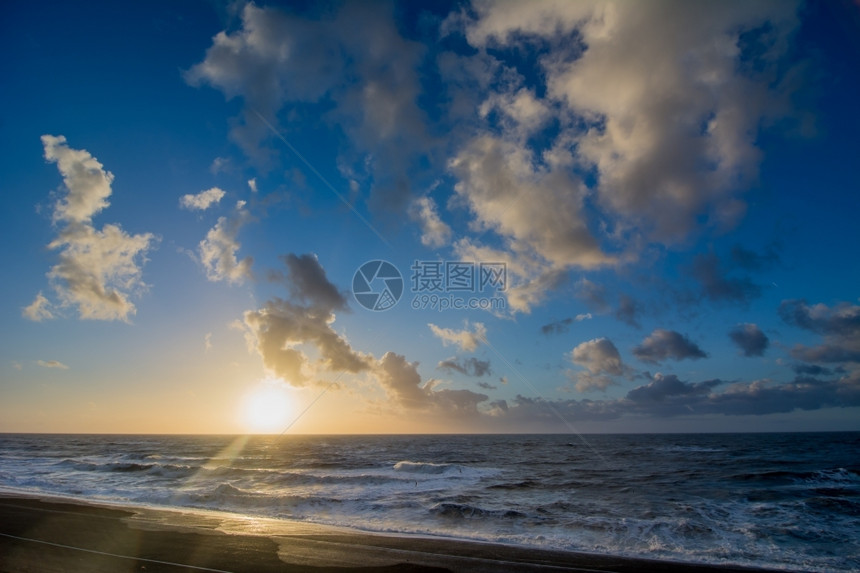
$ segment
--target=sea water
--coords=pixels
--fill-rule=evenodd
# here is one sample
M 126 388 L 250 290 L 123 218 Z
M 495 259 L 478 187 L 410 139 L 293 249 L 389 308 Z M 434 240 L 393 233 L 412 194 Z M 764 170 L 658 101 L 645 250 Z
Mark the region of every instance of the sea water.
M 286 436 L 174 436 L 24 435 L 0 434 L 0 488 L 9 491 L 60 495 L 125 504 L 212 509 L 387 532 L 427 534 L 546 548 L 707 563 L 724 563 L 817 571 L 860 570 L 860 433 L 588 435 Z

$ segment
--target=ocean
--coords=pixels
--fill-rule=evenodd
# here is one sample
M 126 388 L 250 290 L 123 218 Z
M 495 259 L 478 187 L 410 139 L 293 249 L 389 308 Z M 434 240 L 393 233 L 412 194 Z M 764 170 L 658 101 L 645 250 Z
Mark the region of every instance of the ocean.
M 175 508 L 199 508 L 357 528 L 370 531 L 442 536 L 535 547 L 706 563 L 746 565 L 793 570 L 832 571 L 860 570 L 860 433 L 783 433 L 775 434 L 528 435 L 344 436 L 252 436 L 0 435 L 0 491 L 45 494 L 113 503 Z

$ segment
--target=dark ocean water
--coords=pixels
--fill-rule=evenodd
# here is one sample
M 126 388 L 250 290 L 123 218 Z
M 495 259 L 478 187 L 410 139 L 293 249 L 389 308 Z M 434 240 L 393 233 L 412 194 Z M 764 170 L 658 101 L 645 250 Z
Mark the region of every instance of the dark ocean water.
M 728 563 L 820 571 L 860 570 L 860 433 L 779 434 L 612 435 L 380 436 L 287 436 L 283 437 L 0 435 L 0 488 L 10 491 L 42 493 L 140 505 L 213 509 L 389 532 L 430 534 L 538 547 L 714 563 Z

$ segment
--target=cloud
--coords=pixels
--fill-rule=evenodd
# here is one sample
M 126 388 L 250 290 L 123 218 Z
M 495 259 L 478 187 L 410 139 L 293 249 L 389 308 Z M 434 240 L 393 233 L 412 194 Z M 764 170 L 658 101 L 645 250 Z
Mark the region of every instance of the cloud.
M 798 26 L 795 2 L 690 4 L 610 2 L 548 2 L 523 4 L 479 2 L 473 5 L 475 17 L 466 26 L 466 38 L 476 48 L 517 46 L 537 36 L 552 46 L 552 51 L 541 60 L 549 100 L 559 103 L 585 127 L 566 130 L 562 134 L 572 139 L 578 161 L 597 170 L 597 204 L 615 216 L 615 224 L 622 230 L 634 230 L 661 242 L 681 241 L 704 220 L 722 229 L 733 226 L 745 210 L 737 192 L 755 180 L 762 152 L 754 145 L 761 120 L 786 109 L 778 102 L 781 76 L 780 59 L 787 51 L 788 39 Z
M 198 246 L 200 259 L 209 280 L 214 282 L 225 280 L 231 283 L 241 283 L 246 279 L 252 278 L 251 267 L 253 263 L 253 258 L 249 256 L 238 261 L 236 253 L 241 246 L 237 239 L 239 231 L 250 219 L 250 215 L 244 207 L 244 201 L 239 201 L 236 206 L 235 213 L 228 217 L 220 217 Z
M 469 207 L 475 217 L 475 227 L 481 230 L 491 230 L 505 238 L 511 251 L 524 255 L 537 256 L 554 268 L 576 267 L 592 269 L 615 263 L 614 257 L 605 254 L 589 229 L 583 210 L 583 203 L 586 189 L 583 183 L 561 166 L 540 166 L 530 150 L 518 144 L 487 135 L 473 138 L 450 162 L 449 168 L 458 181 L 455 185 L 455 192 Z
M 228 99 L 239 98 L 243 104 L 242 112 L 232 123 L 231 137 L 249 157 L 266 166 L 273 158 L 272 150 L 265 147 L 265 139 L 272 134 L 257 113 L 276 126 L 278 113 L 284 109 L 326 104 L 323 119 L 337 125 L 355 146 L 354 157 L 342 156 L 343 163 L 353 162 L 369 170 L 368 178 L 373 182 L 372 205 L 396 209 L 404 207 L 410 193 L 410 169 L 425 152 L 430 140 L 426 133 L 423 113 L 416 103 L 419 93 L 418 67 L 424 50 L 423 46 L 405 39 L 398 33 L 391 6 L 381 3 L 364 4 L 346 3 L 334 10 L 311 10 L 306 14 L 248 3 L 242 8 L 240 26 L 234 31 L 222 31 L 215 35 L 203 61 L 191 67 L 185 74 L 186 82 L 195 86 L 207 84 L 221 91 Z
M 577 297 L 582 300 L 594 311 L 600 313 L 606 313 L 610 308 L 605 287 L 586 278 L 582 278 L 575 283 L 575 293 Z
M 410 217 L 421 225 L 422 234 L 421 239 L 422 244 L 429 247 L 440 247 L 449 243 L 452 235 L 452 231 L 450 227 L 440 219 L 435 203 L 430 197 L 420 197 L 413 201 L 409 211 Z
M 70 367 L 58 361 L 54 360 L 45 361 L 41 360 L 37 360 L 36 364 L 42 367 L 47 368 L 60 369 L 65 370 Z
M 347 300 L 344 294 L 338 290 L 336 286 L 329 281 L 316 255 L 312 254 L 296 255 L 292 253 L 279 257 L 286 266 L 288 271 L 286 282 L 292 296 L 296 299 L 313 307 L 336 310 L 348 310 Z
M 696 397 L 709 394 L 713 388 L 724 383 L 719 380 L 713 380 L 697 383 L 682 382 L 676 375 L 664 375 L 657 373 L 649 383 L 629 391 L 626 398 L 631 401 L 638 404 L 657 403 L 666 403 L 680 398 L 682 402 L 687 401 L 691 397 Z
M 465 359 L 459 359 L 454 357 L 441 361 L 437 364 L 437 368 L 444 370 L 455 371 L 467 376 L 478 377 L 492 374 L 491 366 L 489 361 L 485 361 L 472 357 Z
M 183 195 L 180 199 L 180 206 L 192 210 L 204 210 L 217 203 L 224 197 L 225 192 L 216 186 L 195 195 L 191 194 Z
M 244 312 L 244 326 L 250 346 L 259 353 L 267 370 L 291 385 L 303 386 L 313 382 L 324 372 L 344 372 L 356 374 L 370 369 L 373 361 L 371 357 L 354 350 L 346 339 L 331 328 L 335 318 L 334 310 L 345 310 L 345 300 L 328 280 L 316 257 L 311 255 L 288 255 L 282 258 L 287 266 L 287 275 L 284 279 L 289 285 L 294 300 L 290 301 L 274 298 L 266 302 L 261 309 Z M 313 362 L 303 348 L 312 347 L 318 357 Z
M 487 400 L 488 396 L 466 390 L 440 389 L 435 391 L 433 381 L 423 384 L 421 377 L 417 370 L 418 362 L 408 362 L 404 356 L 388 351 L 379 361 L 375 371 L 377 378 L 390 397 L 398 404 L 408 409 L 432 409 L 447 416 L 476 418 L 478 414 L 477 405 Z
M 630 370 L 623 362 L 619 353 L 612 341 L 607 338 L 598 338 L 581 343 L 570 352 L 569 358 L 574 364 L 586 368 L 587 372 L 570 372 L 570 378 L 575 381 L 575 388 L 580 392 L 585 392 L 593 390 L 604 390 L 610 385 L 614 383 L 612 376 L 628 375 Z
M 63 178 L 65 195 L 54 204 L 53 219 L 60 227 L 57 237 L 48 245 L 49 249 L 58 251 L 59 262 L 47 274 L 61 307 L 76 307 L 81 319 L 114 320 L 126 320 L 137 311 L 130 299 L 131 294 L 144 290 L 146 286 L 141 277 L 146 254 L 157 239 L 150 233 L 131 235 L 124 232 L 119 225 L 107 224 L 99 231 L 92 224 L 92 217 L 109 206 L 113 177 L 88 151 L 71 149 L 67 146 L 65 137 L 45 135 L 42 139 L 46 159 L 56 164 Z M 23 316 L 35 320 L 53 317 L 49 301 L 40 293 L 31 305 L 25 308 Z
M 22 309 L 22 315 L 27 318 L 33 321 L 39 322 L 45 319 L 53 319 L 54 316 L 50 309 L 51 303 L 40 291 L 32 303 Z
M 108 198 L 112 192 L 111 185 L 114 178 L 113 174 L 104 170 L 103 165 L 87 151 L 68 148 L 65 136 L 43 135 L 41 139 L 44 149 L 44 156 L 47 161 L 57 164 L 58 169 L 63 177 L 66 194 L 54 205 L 54 220 L 70 224 L 77 223 L 89 223 L 94 215 L 109 206 Z
M 204 350 L 205 352 L 209 352 L 212 348 L 213 347 L 212 342 L 212 334 L 213 333 L 209 332 L 205 334 L 204 339 Z
M 592 315 L 588 312 L 583 314 L 579 314 L 574 317 L 570 317 L 549 323 L 541 326 L 541 333 L 545 335 L 568 333 L 570 326 L 574 322 L 579 322 L 592 319 Z
M 820 334 L 824 337 L 823 343 L 816 346 L 795 345 L 791 350 L 791 355 L 796 359 L 808 362 L 838 363 L 843 362 L 860 362 L 860 306 L 845 302 L 839 303 L 832 307 L 820 303 L 810 306 L 805 300 L 787 300 L 782 302 L 779 308 L 779 314 L 786 323 Z
M 638 317 L 641 311 L 641 308 L 638 302 L 631 297 L 623 293 L 620 298 L 619 305 L 615 313 L 615 317 L 629 325 L 637 328 L 641 327 L 638 321 Z
M 486 340 L 486 336 L 487 330 L 483 323 L 476 322 L 472 324 L 473 330 L 469 331 L 469 322 L 466 321 L 464 330 L 457 330 L 439 327 L 434 324 L 430 323 L 428 325 L 435 336 L 441 339 L 444 346 L 453 345 L 457 346 L 462 350 L 468 352 L 474 352 L 480 344 Z
M 633 349 L 634 355 L 640 360 L 651 363 L 656 363 L 671 358 L 675 360 L 707 358 L 707 354 L 693 342 L 685 336 L 675 331 L 660 329 L 655 329 L 642 343 Z
M 498 387 L 486 382 L 480 381 L 481 382 L 477 382 L 477 386 L 483 389 L 488 390 L 496 390 L 497 388 Z
M 719 258 L 712 253 L 698 255 L 694 260 L 689 270 L 690 274 L 699 282 L 702 288 L 702 294 L 708 299 L 714 301 L 726 301 L 746 304 L 761 295 L 761 288 L 752 282 L 748 277 L 737 278 L 730 278 L 722 267 Z
M 767 269 L 780 262 L 780 259 L 776 243 L 768 246 L 763 254 L 759 254 L 754 251 L 746 249 L 740 245 L 733 246 L 730 252 L 731 262 L 739 268 L 749 271 L 759 271 Z
M 503 400 L 492 403 L 492 418 L 502 424 L 545 424 L 558 416 L 568 420 L 583 421 L 619 419 L 625 417 L 670 417 L 696 415 L 720 415 L 733 416 L 762 415 L 829 408 L 860 407 L 860 379 L 856 375 L 843 377 L 837 380 L 821 380 L 809 377 L 798 377 L 790 382 L 779 384 L 764 380 L 730 383 L 718 379 L 695 382 L 682 381 L 673 375 L 663 375 L 658 373 L 646 384 L 630 390 L 624 398 L 601 400 L 551 400 L 518 396 L 509 404 Z M 715 391 L 721 386 L 726 388 L 721 392 Z
M 747 323 L 738 325 L 729 332 L 729 336 L 734 343 L 738 346 L 745 356 L 749 357 L 758 356 L 762 356 L 769 345 L 769 339 L 761 330 L 758 326 L 754 324 Z

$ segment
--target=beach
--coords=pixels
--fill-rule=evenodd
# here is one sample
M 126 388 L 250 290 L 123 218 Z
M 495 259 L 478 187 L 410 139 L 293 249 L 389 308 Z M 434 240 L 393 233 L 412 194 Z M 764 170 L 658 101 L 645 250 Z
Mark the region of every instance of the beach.
M 195 571 L 228 571 L 236 573 L 386 571 L 449 572 L 615 571 L 619 572 L 662 571 L 681 573 L 691 571 L 766 571 L 762 569 L 680 563 L 536 549 L 425 536 L 385 535 L 285 520 L 274 520 L 213 511 L 179 511 L 139 507 L 124 507 L 85 503 L 77 500 L 0 494 L 0 569 L 3 573 L 38 572 L 108 572 L 131 571 L 162 572 Z

